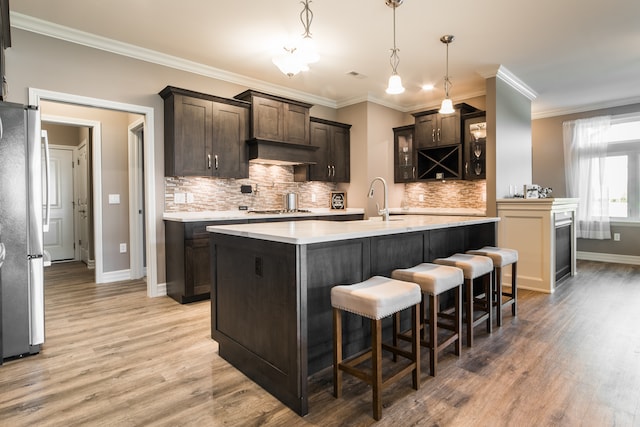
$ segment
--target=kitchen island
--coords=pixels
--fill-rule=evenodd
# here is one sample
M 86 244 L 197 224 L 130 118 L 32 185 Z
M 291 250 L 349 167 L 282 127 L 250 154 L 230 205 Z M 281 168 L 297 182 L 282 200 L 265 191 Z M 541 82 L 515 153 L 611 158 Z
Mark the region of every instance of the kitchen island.
M 359 282 L 375 275 L 389 276 L 394 268 L 404 268 L 470 249 L 495 244 L 497 218 L 448 216 L 410 216 L 393 216 L 390 221 L 370 220 L 335 222 L 317 221 L 287 222 L 209 226 L 212 288 L 211 309 L 212 338 L 218 342 L 220 355 L 299 414 L 304 416 L 308 411 L 307 377 L 332 365 L 332 310 L 329 290 L 335 285 Z M 344 323 L 344 357 L 359 351 L 369 345 L 369 323 L 360 317 L 347 314 Z

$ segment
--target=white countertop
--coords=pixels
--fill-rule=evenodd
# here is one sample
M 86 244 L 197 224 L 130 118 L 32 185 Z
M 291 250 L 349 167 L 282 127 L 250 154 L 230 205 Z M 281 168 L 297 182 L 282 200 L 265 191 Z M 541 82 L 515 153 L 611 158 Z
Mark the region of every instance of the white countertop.
M 307 213 L 294 212 L 288 213 L 262 214 L 252 213 L 240 210 L 218 211 L 180 212 L 167 212 L 163 213 L 163 219 L 168 221 L 185 222 L 218 221 L 222 221 L 242 219 L 265 219 L 269 218 L 300 217 L 309 217 L 360 214 L 364 214 L 364 209 L 360 208 L 348 208 L 344 210 L 338 210 L 326 208 L 303 208 L 311 212 Z
M 407 216 L 393 216 L 390 221 L 383 221 L 378 217 L 367 220 L 333 222 L 316 220 L 304 221 L 293 221 L 262 223 L 210 226 L 205 229 L 210 232 L 294 244 L 307 244 L 351 239 L 445 228 L 457 226 L 479 224 L 501 220 L 495 217 L 447 216 L 405 215 Z
M 486 209 L 466 208 L 390 208 L 390 213 L 393 215 L 438 215 L 451 216 L 449 215 L 458 216 L 486 216 Z

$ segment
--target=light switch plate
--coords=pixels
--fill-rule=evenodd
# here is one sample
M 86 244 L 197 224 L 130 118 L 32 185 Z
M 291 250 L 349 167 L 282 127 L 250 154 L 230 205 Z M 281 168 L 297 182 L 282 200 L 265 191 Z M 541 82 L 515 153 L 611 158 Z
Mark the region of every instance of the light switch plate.
M 174 203 L 179 204 L 185 204 L 186 202 L 186 200 L 185 193 L 180 192 L 176 192 L 175 194 L 174 192 Z
M 109 194 L 108 198 L 109 202 L 109 204 L 120 204 L 120 194 Z
M 189 203 L 194 203 L 194 194 L 192 193 L 186 193 L 186 202 Z

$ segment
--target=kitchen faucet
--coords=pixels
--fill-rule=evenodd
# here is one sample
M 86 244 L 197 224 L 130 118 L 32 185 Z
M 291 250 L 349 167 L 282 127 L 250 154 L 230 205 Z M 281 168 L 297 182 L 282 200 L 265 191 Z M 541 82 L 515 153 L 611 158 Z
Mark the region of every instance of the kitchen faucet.
M 377 177 L 372 180 L 369 190 L 368 198 L 373 198 L 374 194 L 374 185 L 376 181 L 380 181 L 383 185 L 384 197 L 384 202 L 383 209 L 379 209 L 379 205 L 377 202 L 376 205 L 378 210 L 378 214 L 383 216 L 385 221 L 389 221 L 388 195 L 388 191 L 387 184 L 384 178 L 380 177 Z

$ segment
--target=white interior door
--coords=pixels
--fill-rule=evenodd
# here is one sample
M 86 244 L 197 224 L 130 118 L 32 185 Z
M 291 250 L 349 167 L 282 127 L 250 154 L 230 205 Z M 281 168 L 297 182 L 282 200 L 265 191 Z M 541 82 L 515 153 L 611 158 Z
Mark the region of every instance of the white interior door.
M 77 258 L 89 266 L 89 218 L 90 216 L 88 198 L 88 174 L 87 151 L 87 141 L 82 141 L 77 151 L 77 158 L 75 170 L 75 192 L 76 220 L 75 224 L 76 238 L 76 246 Z
M 73 153 L 71 149 L 50 148 L 50 158 L 49 163 L 50 175 L 49 188 L 50 208 L 50 227 L 48 232 L 44 233 L 44 248 L 50 253 L 52 261 L 71 260 L 75 259 L 73 216 Z

